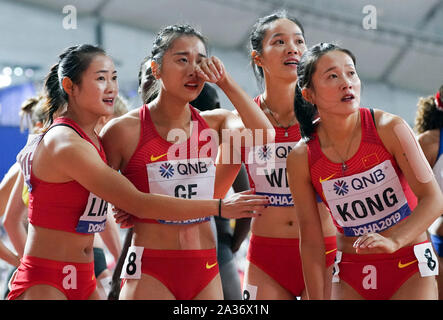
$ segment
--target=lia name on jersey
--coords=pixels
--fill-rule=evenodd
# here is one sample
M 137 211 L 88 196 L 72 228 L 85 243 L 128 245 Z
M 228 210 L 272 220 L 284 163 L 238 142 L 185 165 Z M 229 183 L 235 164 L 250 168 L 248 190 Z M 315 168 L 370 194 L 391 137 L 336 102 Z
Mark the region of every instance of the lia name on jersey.
M 82 215 L 79 220 L 76 231 L 80 233 L 91 233 L 102 232 L 105 228 L 106 221 L 107 215 L 108 203 L 102 199 L 98 197 L 92 193 L 90 193 L 88 198 L 88 202 L 84 211 Z
M 345 236 L 358 236 L 366 234 L 370 232 L 380 232 L 396 224 L 409 215 L 411 211 L 399 180 L 390 160 L 386 160 L 378 165 L 366 171 L 349 176 L 323 181 L 321 182 L 324 195 L 333 216 L 336 221 L 343 229 Z

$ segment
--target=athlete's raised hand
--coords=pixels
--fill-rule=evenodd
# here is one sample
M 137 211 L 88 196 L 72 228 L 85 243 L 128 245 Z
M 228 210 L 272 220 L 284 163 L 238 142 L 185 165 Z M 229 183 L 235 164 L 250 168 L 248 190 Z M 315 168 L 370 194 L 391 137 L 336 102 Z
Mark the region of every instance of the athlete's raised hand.
M 231 218 L 235 219 L 240 218 L 250 218 L 260 216 L 265 208 L 269 205 L 269 200 L 266 196 L 256 195 L 254 194 L 255 190 L 247 190 L 239 193 L 235 193 L 222 201 L 221 210 L 221 216 L 225 218 Z
M 196 70 L 199 77 L 208 82 L 217 83 L 224 78 L 226 73 L 225 68 L 221 60 L 214 56 L 207 58 L 202 58 Z

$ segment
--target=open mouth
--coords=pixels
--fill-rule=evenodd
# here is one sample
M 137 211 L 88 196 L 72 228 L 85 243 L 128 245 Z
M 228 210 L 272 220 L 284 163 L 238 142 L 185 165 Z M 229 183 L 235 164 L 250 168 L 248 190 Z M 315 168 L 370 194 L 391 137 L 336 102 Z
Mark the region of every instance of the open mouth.
M 107 104 L 112 105 L 113 105 L 114 101 L 114 98 L 106 98 L 108 99 L 103 99 L 102 101 Z
M 298 61 L 296 60 L 288 60 L 284 62 L 284 65 L 293 65 L 297 66 L 298 65 Z
M 193 83 L 186 83 L 184 86 L 189 89 L 192 89 L 193 90 L 198 88 L 198 83 L 191 82 Z
M 350 94 L 346 94 L 348 95 L 343 96 L 341 100 L 343 102 L 349 102 L 355 99 L 354 95 Z

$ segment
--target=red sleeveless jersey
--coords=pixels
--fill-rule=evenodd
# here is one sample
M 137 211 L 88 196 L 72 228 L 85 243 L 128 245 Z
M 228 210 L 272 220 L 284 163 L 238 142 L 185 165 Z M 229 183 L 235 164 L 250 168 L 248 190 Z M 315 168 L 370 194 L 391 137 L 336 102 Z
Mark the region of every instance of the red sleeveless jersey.
M 44 137 L 44 134 L 30 136 L 27 144 L 18 155 L 17 159 L 21 166 L 27 186 L 29 190 L 29 199 L 28 218 L 30 223 L 36 226 L 75 233 L 91 233 L 103 231 L 105 226 L 107 211 L 107 203 L 90 192 L 82 186 L 76 181 L 70 181 L 63 183 L 55 183 L 43 181 L 35 176 L 32 171 L 32 164 L 33 156 L 38 145 Z M 48 131 L 54 127 L 62 125 L 72 128 L 75 131 L 84 139 L 93 145 L 105 163 L 107 163 L 105 154 L 100 140 L 100 150 L 96 147 L 84 132 L 73 120 L 61 117 L 56 119 Z
M 359 236 L 371 232 L 380 232 L 396 224 L 408 216 L 417 204 L 417 200 L 394 158 L 384 146 L 377 132 L 370 110 L 366 108 L 360 108 L 362 134 L 359 148 L 355 155 L 345 162 L 347 169 L 343 171 L 341 163 L 332 163 L 322 152 L 317 134 L 307 143 L 310 170 L 312 183 L 316 191 L 322 198 L 331 213 L 334 223 L 339 231 L 347 236 Z
M 298 123 L 286 129 L 279 127 L 274 127 L 275 133 L 275 139 L 274 143 L 258 146 L 250 146 L 242 147 L 242 161 L 245 165 L 248 175 L 250 187 L 255 189 L 256 194 L 269 196 L 270 206 L 293 206 L 293 201 L 290 189 L 288 184 L 286 171 L 286 159 L 292 149 L 301 138 L 300 128 Z M 260 107 L 261 104 L 261 96 L 257 96 L 254 100 Z
M 189 105 L 191 112 L 192 130 L 191 137 L 182 143 L 176 144 L 167 141 L 159 135 L 152 121 L 148 105 L 144 105 L 140 109 L 139 114 L 141 123 L 139 142 L 126 167 L 122 172 L 140 191 L 147 193 L 154 193 L 189 199 L 212 199 L 214 195 L 215 163 L 218 147 L 218 133 L 210 128 L 195 108 Z M 147 219 L 141 219 L 134 216 L 136 222 L 152 223 L 181 224 L 197 223 L 209 221 L 209 217 L 196 219 L 171 221 Z M 187 135 L 183 130 L 171 130 L 170 135 L 174 136 Z

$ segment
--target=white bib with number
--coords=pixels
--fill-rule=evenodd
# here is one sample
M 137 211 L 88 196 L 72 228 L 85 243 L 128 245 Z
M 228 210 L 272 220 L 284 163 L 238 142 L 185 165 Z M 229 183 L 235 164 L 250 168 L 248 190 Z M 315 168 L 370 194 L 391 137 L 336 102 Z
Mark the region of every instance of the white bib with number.
M 150 192 L 160 194 L 188 199 L 213 199 L 214 195 L 215 171 L 215 164 L 213 158 L 197 158 L 191 159 L 153 162 L 155 163 L 146 164 L 147 168 L 149 187 Z M 209 221 L 209 217 L 195 219 L 176 221 L 157 220 L 162 223 L 179 224 L 187 224 L 205 221 Z
M 407 200 L 398 177 L 389 159 L 378 165 L 366 171 L 345 177 L 323 181 L 322 186 L 323 192 L 333 216 L 339 226 L 342 226 L 345 236 L 360 236 L 372 232 L 380 232 L 398 223 L 411 213 Z
M 130 246 L 128 249 L 125 261 L 122 269 L 120 278 L 125 279 L 141 279 L 141 260 L 143 255 L 144 247 L 136 246 Z
M 414 246 L 414 253 L 417 259 L 418 263 L 419 270 L 422 277 L 432 276 L 434 275 L 438 275 L 439 267 L 438 262 L 438 258 L 436 255 L 430 242 L 419 244 Z
M 276 143 L 259 146 L 245 148 L 245 153 L 246 157 L 245 162 L 248 166 L 248 172 L 251 178 L 254 182 L 256 195 L 267 195 L 270 201 L 270 206 L 293 206 L 293 201 L 287 178 L 286 159 L 296 142 L 287 142 L 283 143 Z
M 82 215 L 79 219 L 76 229 L 77 232 L 82 233 L 91 233 L 102 232 L 105 228 L 107 213 L 108 203 L 90 192 L 88 199 L 86 207 Z
M 28 137 L 27 142 L 25 146 L 18 154 L 16 158 L 18 163 L 19 163 L 24 177 L 24 180 L 30 193 L 32 190 L 32 186 L 30 181 L 31 179 L 32 161 L 34 156 L 35 150 L 43 138 L 44 134 L 29 134 Z

